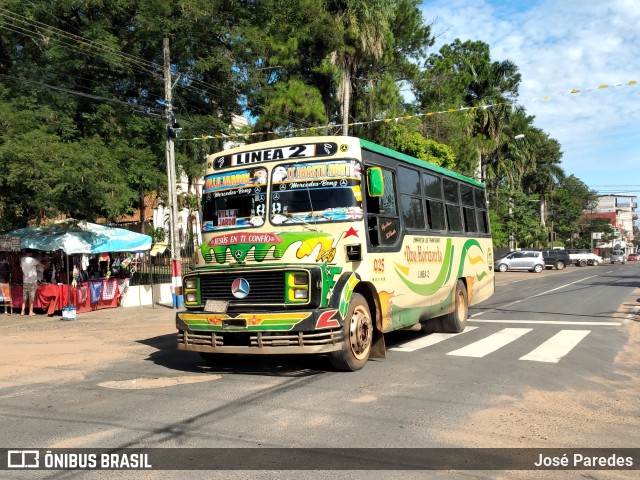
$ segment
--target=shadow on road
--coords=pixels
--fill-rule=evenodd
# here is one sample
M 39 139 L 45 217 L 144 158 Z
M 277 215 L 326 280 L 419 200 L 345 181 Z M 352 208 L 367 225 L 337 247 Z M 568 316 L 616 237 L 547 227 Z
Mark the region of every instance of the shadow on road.
M 183 372 L 200 373 L 216 373 L 290 377 L 302 377 L 320 374 L 334 371 L 329 361 L 328 357 L 316 355 L 237 355 L 233 354 L 217 355 L 210 355 L 206 360 L 197 352 L 179 351 L 176 346 L 176 335 L 171 334 L 138 340 L 137 342 L 158 349 L 147 358 L 156 364 L 169 369 Z

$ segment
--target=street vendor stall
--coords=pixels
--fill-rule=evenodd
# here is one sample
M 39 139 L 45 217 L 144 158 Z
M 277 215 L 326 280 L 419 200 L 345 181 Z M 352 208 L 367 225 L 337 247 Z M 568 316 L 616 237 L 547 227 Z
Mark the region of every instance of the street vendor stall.
M 4 313 L 10 313 L 12 306 L 12 291 L 11 286 L 14 276 L 14 267 L 10 261 L 20 250 L 20 239 L 15 237 L 0 235 L 0 304 L 4 309 Z
M 21 250 L 34 250 L 42 253 L 45 257 L 42 278 L 37 287 L 34 307 L 45 310 L 49 315 L 68 307 L 73 308 L 74 314 L 104 308 L 118 307 L 118 301 L 128 284 L 127 265 L 130 260 L 128 253 L 147 251 L 151 248 L 151 237 L 126 230 L 69 219 L 51 224 L 41 228 L 25 228 L 12 231 L 7 234 L 20 239 Z M 20 308 L 22 303 L 22 286 L 16 282 L 11 288 L 12 308 Z

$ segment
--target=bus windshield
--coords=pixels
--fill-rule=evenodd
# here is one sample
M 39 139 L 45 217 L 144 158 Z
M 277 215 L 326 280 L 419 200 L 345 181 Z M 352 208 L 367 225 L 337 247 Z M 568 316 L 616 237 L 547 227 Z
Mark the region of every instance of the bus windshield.
M 204 232 L 236 228 L 254 228 L 262 226 L 265 222 L 266 208 L 267 169 L 263 167 L 257 167 L 225 173 L 219 173 L 207 176 L 204 183 L 202 213 L 203 213 L 202 228 Z
M 359 162 L 352 160 L 327 161 L 282 164 L 274 168 L 271 177 L 271 223 L 276 225 L 286 223 L 358 220 L 363 218 L 362 201 L 360 188 L 361 176 L 361 167 Z

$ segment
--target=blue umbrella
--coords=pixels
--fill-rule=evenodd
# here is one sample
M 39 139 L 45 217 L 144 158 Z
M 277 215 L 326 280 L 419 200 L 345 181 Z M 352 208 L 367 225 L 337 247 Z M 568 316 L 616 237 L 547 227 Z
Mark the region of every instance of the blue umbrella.
M 62 250 L 67 254 L 93 254 L 109 252 L 133 252 L 146 251 L 151 248 L 152 240 L 150 236 L 141 234 L 124 229 L 112 227 L 71 219 L 66 219 L 41 227 L 29 227 L 12 231 L 6 235 L 20 238 L 20 245 L 22 249 L 29 249 L 45 251 L 53 251 Z

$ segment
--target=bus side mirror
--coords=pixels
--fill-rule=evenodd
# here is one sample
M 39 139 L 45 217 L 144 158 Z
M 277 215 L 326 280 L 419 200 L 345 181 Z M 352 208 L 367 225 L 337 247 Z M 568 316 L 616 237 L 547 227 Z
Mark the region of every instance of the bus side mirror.
M 367 183 L 368 193 L 370 197 L 379 197 L 383 195 L 384 191 L 384 184 L 381 167 L 372 167 L 367 169 Z

